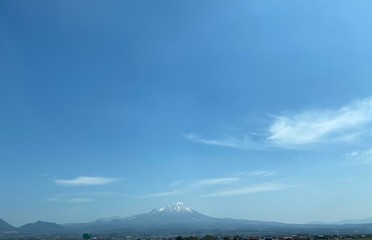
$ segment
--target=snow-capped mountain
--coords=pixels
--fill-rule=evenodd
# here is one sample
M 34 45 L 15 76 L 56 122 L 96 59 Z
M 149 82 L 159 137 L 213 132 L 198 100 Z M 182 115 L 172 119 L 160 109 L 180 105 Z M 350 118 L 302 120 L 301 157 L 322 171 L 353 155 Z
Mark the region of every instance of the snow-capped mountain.
M 204 215 L 198 212 L 193 210 L 181 202 L 177 202 L 166 207 L 162 208 L 155 209 L 148 213 L 136 215 L 127 218 L 123 220 L 128 222 L 132 224 L 144 224 L 149 225 L 147 224 L 158 225 L 165 225 L 172 224 L 170 225 L 183 224 L 189 224 L 214 221 L 214 218 Z
M 147 213 L 135 215 L 128 217 L 122 218 L 115 216 L 111 218 L 100 219 L 87 223 L 68 225 L 71 228 L 77 230 L 82 230 L 90 232 L 98 232 L 123 231 L 137 229 L 153 229 L 166 229 L 185 228 L 189 229 L 197 227 L 204 227 L 212 225 L 219 222 L 219 220 L 202 214 L 190 208 L 181 202 L 177 202 L 166 207 L 155 209 Z
M 195 212 L 190 208 L 186 206 L 186 205 L 181 202 L 177 202 L 177 203 L 172 204 L 164 208 L 154 209 L 153 212 L 156 213 L 161 213 L 176 214 L 180 215 L 185 214 L 189 214 Z

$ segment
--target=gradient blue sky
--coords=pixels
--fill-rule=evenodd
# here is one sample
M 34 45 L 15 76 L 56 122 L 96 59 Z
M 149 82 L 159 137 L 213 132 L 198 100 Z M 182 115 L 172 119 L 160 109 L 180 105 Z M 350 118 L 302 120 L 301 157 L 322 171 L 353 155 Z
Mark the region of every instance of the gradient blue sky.
M 5 1 L 0 1 L 0 217 L 16 226 L 39 220 L 61 223 L 82 222 L 115 215 L 124 216 L 141 213 L 179 201 L 200 212 L 212 216 L 301 223 L 316 220 L 329 221 L 372 217 L 372 27 L 372 1 L 27 1 Z

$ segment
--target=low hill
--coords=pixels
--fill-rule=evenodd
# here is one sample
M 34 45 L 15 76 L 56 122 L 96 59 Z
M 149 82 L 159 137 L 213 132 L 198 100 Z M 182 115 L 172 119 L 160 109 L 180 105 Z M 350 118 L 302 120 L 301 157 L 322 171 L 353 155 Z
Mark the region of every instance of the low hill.
M 2 219 L 0 219 L 0 233 L 12 232 L 17 230 L 17 229 Z
M 72 232 L 69 228 L 59 225 L 55 223 L 39 221 L 37 221 L 37 222 L 24 225 L 18 228 L 18 231 L 23 234 L 36 235 L 43 235 L 60 234 L 64 234 Z

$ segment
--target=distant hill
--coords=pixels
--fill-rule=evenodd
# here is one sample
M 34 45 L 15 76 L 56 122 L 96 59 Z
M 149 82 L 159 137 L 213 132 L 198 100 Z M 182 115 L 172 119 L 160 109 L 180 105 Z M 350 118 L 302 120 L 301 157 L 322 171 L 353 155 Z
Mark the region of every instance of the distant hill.
M 288 224 L 277 222 L 222 218 L 214 218 L 200 213 L 190 208 L 181 202 L 177 202 L 166 207 L 152 210 L 150 212 L 123 218 L 116 216 L 109 218 L 102 218 L 91 222 L 59 225 L 55 223 L 40 221 L 24 225 L 18 228 L 13 227 L 2 220 L 0 222 L 0 232 L 9 231 L 18 232 L 18 235 L 12 236 L 28 236 L 61 235 L 78 236 L 86 232 L 98 235 L 103 234 L 113 234 L 137 236 L 188 235 L 217 234 L 222 235 L 253 235 L 258 236 L 273 235 L 275 236 L 287 234 L 349 234 L 357 233 L 366 234 L 372 234 L 372 224 L 322 224 L 318 223 L 306 224 Z M 9 239 L 9 235 L 2 235 Z
M 317 224 L 328 225 L 326 224 L 337 225 L 354 224 L 372 224 L 372 218 L 367 218 L 363 219 L 351 219 L 338 221 L 328 222 L 316 221 L 310 222 L 307 224 Z
M 344 220 L 335 222 L 331 222 L 331 224 L 367 224 L 372 223 L 372 218 L 367 218 L 363 219 L 359 219 L 349 220 Z
M 12 232 L 17 230 L 16 228 L 8 223 L 2 219 L 0 219 L 0 233 Z
M 18 228 L 18 231 L 23 234 L 38 235 L 44 235 L 59 234 L 63 234 L 71 232 L 69 228 L 59 225 L 55 223 L 39 221 L 36 221 L 38 222 L 26 224 Z

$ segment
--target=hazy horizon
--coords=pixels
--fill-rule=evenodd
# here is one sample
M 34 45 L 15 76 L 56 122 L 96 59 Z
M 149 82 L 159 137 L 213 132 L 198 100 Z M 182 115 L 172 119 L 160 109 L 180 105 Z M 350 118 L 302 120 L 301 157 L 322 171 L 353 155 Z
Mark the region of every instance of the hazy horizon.
M 372 27 L 372 2 L 368 1 L 156 1 L 17 1 L 5 0 L 0 2 L 0 167 L 0 218 L 16 226 L 39 220 L 61 223 L 90 221 L 116 215 L 123 217 L 146 212 L 179 201 L 208 216 L 299 223 L 318 221 L 330 222 L 347 219 L 364 219 L 372 217 L 372 80 Z
M 116 215 L 106 216 L 96 217 L 95 219 L 91 219 L 83 221 L 75 222 L 60 222 L 46 221 L 42 219 L 39 219 L 32 222 L 27 222 L 17 225 L 12 224 L 5 219 L 0 218 L 15 227 L 20 227 L 27 224 L 36 222 L 40 221 L 45 222 L 51 222 L 63 225 L 64 224 L 88 223 L 101 220 L 117 218 L 121 219 L 133 216 L 140 214 L 144 214 L 149 213 L 155 210 L 159 210 L 169 206 L 176 203 L 174 203 L 170 204 L 170 205 L 151 209 L 143 212 L 139 212 L 135 214 L 126 216 L 122 216 Z M 372 219 L 372 218 L 365 218 L 361 219 L 340 219 L 333 221 L 328 221 L 328 222 L 316 220 L 305 222 L 283 222 L 282 220 L 281 223 L 290 224 L 314 224 L 312 223 L 319 224 L 342 224 L 343 221 L 348 222 L 358 221 L 362 221 L 363 224 L 363 220 L 368 220 Z M 280 222 L 280 221 L 276 221 L 272 219 L 259 219 L 261 220 L 255 219 L 237 218 L 235 219 L 247 220 L 259 221 L 268 222 Z M 209 217 L 211 217 L 223 219 L 225 218 L 234 219 L 228 216 L 213 216 L 207 215 L 192 208 L 191 208 L 192 210 Z M 191 207 L 190 206 L 186 204 L 187 207 Z M 180 202 L 181 203 L 185 204 L 186 203 Z

